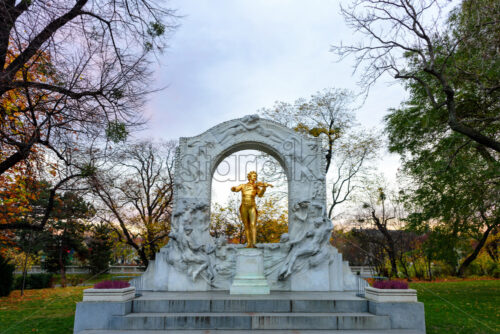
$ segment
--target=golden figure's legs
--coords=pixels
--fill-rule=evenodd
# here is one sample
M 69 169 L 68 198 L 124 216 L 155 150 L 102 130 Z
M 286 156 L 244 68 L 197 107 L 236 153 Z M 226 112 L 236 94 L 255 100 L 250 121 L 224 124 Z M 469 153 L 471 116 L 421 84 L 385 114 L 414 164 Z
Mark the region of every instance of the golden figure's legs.
M 255 248 L 256 240 L 256 227 L 257 215 L 257 211 L 255 206 L 252 206 L 249 210 L 248 215 L 249 213 L 249 223 L 250 227 L 252 244 L 252 248 Z
M 257 213 L 255 205 L 243 205 L 243 203 L 240 207 L 240 216 L 243 222 L 245 229 L 245 234 L 247 242 L 247 248 L 255 248 L 256 238 L 256 223 Z
M 245 207 L 242 205 L 240 205 L 240 216 L 244 225 L 244 230 L 246 238 L 247 244 L 247 248 L 249 247 L 251 243 L 251 237 L 250 239 L 251 232 L 250 234 L 250 229 L 247 212 L 246 207 Z

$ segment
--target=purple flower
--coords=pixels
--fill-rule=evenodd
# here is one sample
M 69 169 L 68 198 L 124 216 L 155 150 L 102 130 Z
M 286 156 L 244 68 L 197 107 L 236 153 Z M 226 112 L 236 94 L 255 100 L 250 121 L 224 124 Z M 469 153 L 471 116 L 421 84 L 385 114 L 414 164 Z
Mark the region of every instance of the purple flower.
M 386 281 L 376 281 L 372 284 L 374 288 L 383 289 L 408 289 L 408 283 L 404 281 L 390 280 Z
M 119 289 L 123 288 L 130 287 L 130 284 L 128 282 L 124 281 L 111 281 L 107 280 L 109 281 L 104 281 L 97 283 L 94 285 L 94 289 Z

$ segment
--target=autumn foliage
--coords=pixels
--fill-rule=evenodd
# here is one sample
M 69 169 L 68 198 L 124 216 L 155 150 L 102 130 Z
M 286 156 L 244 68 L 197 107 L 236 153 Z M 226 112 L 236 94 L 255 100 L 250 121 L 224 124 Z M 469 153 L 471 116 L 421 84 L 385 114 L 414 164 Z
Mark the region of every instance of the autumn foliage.
M 20 163 L 7 173 L 0 175 L 0 224 L 15 224 L 21 221 L 27 222 L 26 218 L 33 210 L 32 204 L 40 195 L 41 190 L 38 185 L 25 163 Z M 14 235 L 13 230 L 4 230 L 0 235 L 0 246 L 12 246 L 12 242 Z M 0 247 L 0 253 L 5 253 L 7 249 Z
M 55 124 L 61 124 L 64 120 L 57 105 L 61 96 L 57 94 L 49 95 L 41 89 L 20 87 L 8 90 L 0 96 L 0 138 L 1 152 L 0 160 L 2 164 L 11 161 L 19 161 L 7 170 L 13 173 L 17 173 L 24 168 L 17 165 L 32 165 L 36 158 L 41 156 L 39 145 L 43 145 L 50 135 Z M 43 51 L 39 51 L 15 73 L 15 80 L 31 82 L 57 84 L 57 76 L 48 53 Z M 6 67 L 21 54 L 11 40 L 6 57 Z M 3 168 L 0 174 L 4 174 Z
M 64 119 L 51 107 L 51 102 L 43 91 L 35 89 L 28 90 L 21 88 L 9 90 L 0 96 L 0 161 L 5 162 L 17 154 L 21 154 L 25 157 L 6 171 L 0 174 L 0 224 L 12 224 L 17 222 L 32 210 L 30 202 L 35 201 L 39 195 L 36 178 L 42 169 L 46 168 L 43 150 L 37 143 L 50 131 L 50 126 L 55 122 L 60 122 Z M 51 66 L 50 57 L 47 53 L 40 51 L 26 63 L 16 74 L 16 79 L 37 82 L 56 82 L 55 70 Z M 7 54 L 6 66 L 11 63 L 20 53 L 11 42 Z M 54 175 L 55 171 L 51 167 L 46 170 Z M 5 240 L 7 232 L 0 237 Z

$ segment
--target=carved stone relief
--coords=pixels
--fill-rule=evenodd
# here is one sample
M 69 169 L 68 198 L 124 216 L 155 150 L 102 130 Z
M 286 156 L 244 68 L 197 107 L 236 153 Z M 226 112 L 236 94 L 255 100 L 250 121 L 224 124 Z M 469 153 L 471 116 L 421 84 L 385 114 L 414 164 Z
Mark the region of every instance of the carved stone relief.
M 257 149 L 269 154 L 278 160 L 284 169 L 288 179 L 289 201 L 289 232 L 281 236 L 280 244 L 256 244 L 264 250 L 264 264 L 265 274 L 273 289 L 290 290 L 290 277 L 298 273 L 312 271 L 317 267 L 327 265 L 326 271 L 315 271 L 327 276 L 315 277 L 327 281 L 334 279 L 338 281 L 325 285 L 339 289 L 342 285 L 342 268 L 340 274 L 331 276 L 341 267 L 341 256 L 329 243 L 332 226 L 325 213 L 326 204 L 325 163 L 320 141 L 316 138 L 307 138 L 292 130 L 272 121 L 260 118 L 256 115 L 250 115 L 242 118 L 222 123 L 195 137 L 180 139 L 176 157 L 174 180 L 174 199 L 171 240 L 161 251 L 168 265 L 176 269 L 169 272 L 165 268 L 164 276 L 172 275 L 182 275 L 177 278 L 169 277 L 169 282 L 184 282 L 175 286 L 178 292 L 180 286 L 186 290 L 209 289 L 228 289 L 234 276 L 236 250 L 244 245 L 228 245 L 224 237 L 216 240 L 209 235 L 210 215 L 210 192 L 213 172 L 219 163 L 230 154 L 243 149 Z M 144 289 L 165 289 L 163 283 L 152 287 L 150 283 L 139 283 L 152 281 L 145 278 L 137 282 Z M 308 290 L 306 282 L 293 285 L 298 289 Z M 163 276 L 148 268 L 148 275 Z

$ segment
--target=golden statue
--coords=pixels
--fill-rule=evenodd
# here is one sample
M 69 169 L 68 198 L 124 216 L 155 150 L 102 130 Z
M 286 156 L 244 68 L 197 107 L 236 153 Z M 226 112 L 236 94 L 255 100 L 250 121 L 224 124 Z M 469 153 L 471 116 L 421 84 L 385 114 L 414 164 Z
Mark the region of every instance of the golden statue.
M 261 182 L 257 182 L 257 173 L 254 171 L 250 171 L 247 176 L 249 182 L 245 184 L 242 184 L 236 187 L 232 187 L 230 191 L 237 192 L 242 191 L 242 202 L 239 209 L 241 218 L 244 224 L 247 243 L 247 248 L 255 248 L 257 232 L 256 229 L 256 225 L 258 214 L 255 198 L 256 196 L 263 197 L 267 187 L 274 187 L 270 184 Z

